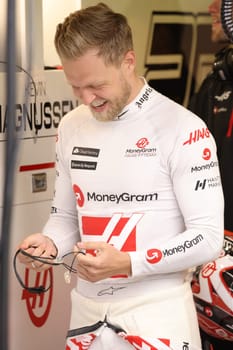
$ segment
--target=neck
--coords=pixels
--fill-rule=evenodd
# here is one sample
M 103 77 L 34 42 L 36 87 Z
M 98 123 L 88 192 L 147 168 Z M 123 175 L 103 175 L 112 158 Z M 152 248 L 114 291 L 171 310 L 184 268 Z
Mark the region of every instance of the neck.
M 143 78 L 135 75 L 135 76 L 132 82 L 132 90 L 131 97 L 129 101 L 130 102 L 135 99 L 135 98 L 139 93 L 142 88 L 145 84 L 145 82 Z

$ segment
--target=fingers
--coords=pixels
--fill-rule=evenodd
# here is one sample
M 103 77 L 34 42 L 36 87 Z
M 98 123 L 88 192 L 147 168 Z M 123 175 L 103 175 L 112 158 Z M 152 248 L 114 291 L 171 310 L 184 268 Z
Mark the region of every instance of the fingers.
M 27 250 L 29 248 L 35 248 L 43 244 L 45 235 L 44 237 L 41 233 L 36 233 L 31 235 L 30 235 L 25 239 L 23 240 L 19 246 L 20 249 Z
M 118 275 L 127 276 L 131 276 L 131 262 L 130 255 L 126 252 L 121 251 L 116 248 L 112 245 L 105 242 L 82 242 L 77 244 L 78 249 L 85 249 L 87 253 L 84 255 L 79 254 L 77 257 L 77 265 L 78 275 L 82 278 L 89 281 L 94 282 L 107 278 Z M 94 252 L 94 254 L 90 252 Z
M 32 269 L 37 269 L 41 270 L 48 269 L 49 265 L 40 261 L 36 260 L 36 257 L 42 258 L 53 257 L 55 258 L 57 254 L 57 249 L 53 241 L 48 237 L 42 234 L 38 233 L 29 236 L 21 243 L 19 247 L 22 251 L 19 255 L 18 257 L 20 262 L 26 265 L 28 268 Z M 35 258 L 32 258 L 33 255 Z
M 78 242 L 77 245 L 78 249 L 83 249 L 89 251 L 95 251 L 95 250 L 97 251 L 103 249 L 107 246 L 108 246 L 108 244 L 104 242 L 94 241 L 96 242 Z
M 39 249 L 35 251 L 36 255 L 38 252 L 38 255 L 43 253 L 46 250 L 50 252 L 55 252 L 56 254 L 56 247 L 54 243 L 49 237 L 44 235 L 41 233 L 36 233 L 27 237 L 19 246 L 20 249 L 26 250 L 30 248 L 35 249 Z
M 79 263 L 78 266 L 78 270 L 77 268 L 78 273 L 78 277 L 79 277 L 85 280 L 92 282 L 96 282 L 104 278 L 104 275 L 103 275 L 94 267 L 87 266 Z
M 77 255 L 77 272 L 79 277 L 87 281 L 96 282 L 107 277 L 106 274 L 106 266 L 110 262 L 105 260 L 104 256 L 109 246 L 106 242 L 78 242 L 74 250 L 77 251 L 85 251 L 86 255 L 80 254 Z
M 18 255 L 18 260 L 26 266 L 27 268 L 32 269 L 42 269 L 40 270 L 48 269 L 49 267 L 49 265 L 37 260 L 38 256 L 33 254 L 31 249 L 26 250 L 21 250 Z M 31 250 L 31 253 L 28 251 Z
M 84 251 L 86 254 L 86 256 L 91 256 L 96 257 L 100 255 L 104 252 L 105 249 L 108 249 L 109 246 L 110 245 L 105 242 L 78 242 L 76 246 L 77 246 L 78 250 Z
M 29 253 L 33 252 L 34 255 L 38 255 L 39 256 L 45 253 L 45 251 L 47 255 L 54 255 L 54 257 L 57 253 L 57 249 L 54 243 L 49 237 L 44 235 L 40 233 L 36 233 L 29 236 L 20 244 L 19 248 L 24 250 L 28 250 Z

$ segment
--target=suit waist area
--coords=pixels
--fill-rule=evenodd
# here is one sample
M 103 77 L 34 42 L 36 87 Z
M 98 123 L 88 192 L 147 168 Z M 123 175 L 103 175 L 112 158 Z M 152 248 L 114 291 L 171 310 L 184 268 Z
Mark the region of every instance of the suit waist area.
M 114 279 L 108 279 L 104 281 L 100 282 L 92 283 L 78 278 L 76 289 L 78 293 L 85 297 L 93 299 L 100 302 L 105 302 L 123 299 L 127 298 L 140 296 L 149 293 L 147 294 L 153 293 L 157 291 L 160 292 L 167 289 L 182 285 L 187 279 L 187 273 L 182 272 L 174 274 L 154 276 L 149 276 L 146 278 L 136 280 L 131 278 L 127 279 L 121 279 L 117 281 Z

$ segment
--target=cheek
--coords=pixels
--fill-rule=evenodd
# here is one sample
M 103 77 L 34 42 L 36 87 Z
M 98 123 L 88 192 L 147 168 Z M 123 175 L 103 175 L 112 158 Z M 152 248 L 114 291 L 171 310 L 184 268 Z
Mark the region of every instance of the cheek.
M 114 91 L 110 90 L 105 90 L 107 91 L 101 90 L 103 91 L 97 91 L 96 90 L 95 95 L 97 99 L 109 101 L 113 99 L 111 98 L 114 98 Z
M 78 89 L 76 88 L 74 88 L 72 87 L 73 94 L 77 97 L 80 97 L 80 93 Z

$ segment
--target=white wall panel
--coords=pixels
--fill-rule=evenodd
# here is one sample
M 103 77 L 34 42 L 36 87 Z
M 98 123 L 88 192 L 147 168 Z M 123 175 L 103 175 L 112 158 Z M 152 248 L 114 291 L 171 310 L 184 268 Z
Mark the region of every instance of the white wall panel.
M 46 66 L 60 65 L 60 61 L 54 47 L 54 37 L 56 29 L 57 24 L 63 21 L 66 16 L 70 13 L 77 10 L 81 8 L 81 0 L 70 0 L 66 1 L 62 0 L 43 0 L 43 31 L 44 53 L 44 62 Z

